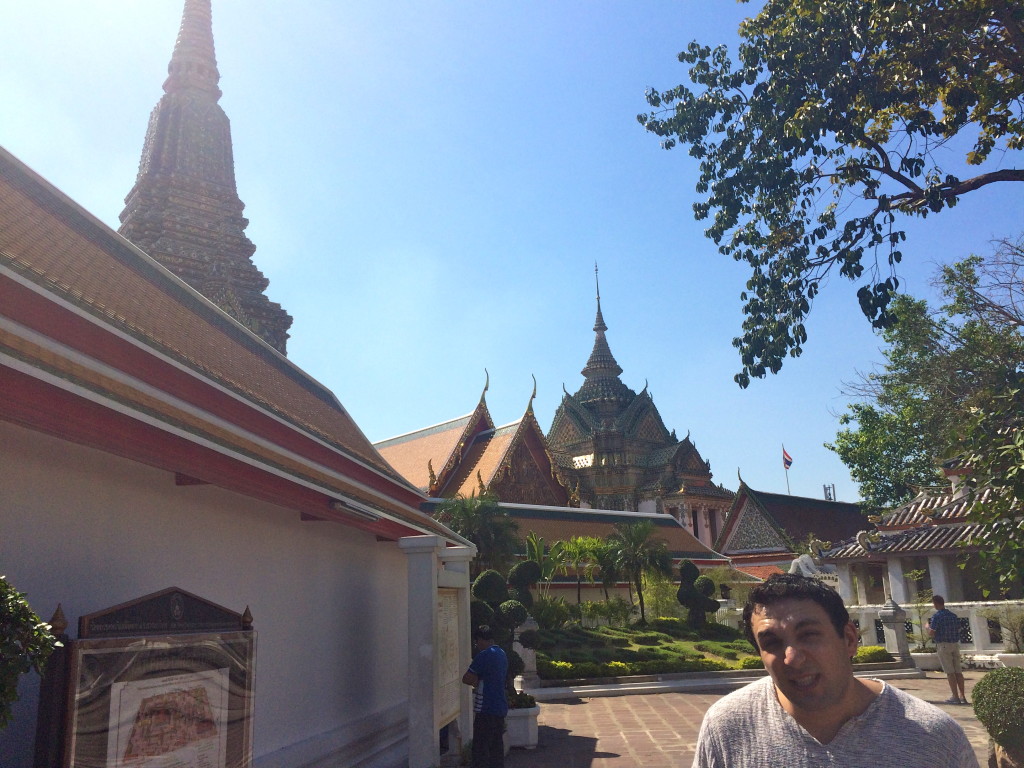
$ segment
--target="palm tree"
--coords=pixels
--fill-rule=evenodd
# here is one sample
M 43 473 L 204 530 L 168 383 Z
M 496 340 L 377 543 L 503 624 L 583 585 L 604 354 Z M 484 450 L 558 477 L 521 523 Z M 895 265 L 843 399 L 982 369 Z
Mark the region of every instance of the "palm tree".
M 563 570 L 567 573 L 571 568 L 576 577 L 577 585 L 577 605 L 581 604 L 581 587 L 584 576 L 592 583 L 594 571 L 597 567 L 596 553 L 602 541 L 596 537 L 582 536 L 575 536 L 563 542 Z
M 653 572 L 670 575 L 672 560 L 665 541 L 659 538 L 653 538 L 654 524 L 649 520 L 643 520 L 632 523 L 619 523 L 615 525 L 615 531 L 607 537 L 615 551 L 614 561 L 623 574 L 627 576 L 635 588 L 639 599 L 641 614 L 641 623 L 646 623 L 645 605 L 642 589 L 642 577 L 645 572 Z
M 518 526 L 505 509 L 499 505 L 497 497 L 490 493 L 484 493 L 478 496 L 474 493 L 467 497 L 462 494 L 443 502 L 437 509 L 436 519 L 477 546 L 478 554 L 471 566 L 471 574 L 474 578 L 485 570 L 492 569 L 503 571 L 520 551 L 522 546 L 517 534 Z
M 549 590 L 551 581 L 561 567 L 564 557 L 563 548 L 564 544 L 560 541 L 553 542 L 550 548 L 546 548 L 543 537 L 538 536 L 535 532 L 530 531 L 526 539 L 527 559 L 537 562 L 541 570 L 541 577 L 537 584 L 538 595 L 546 597 Z
M 617 555 L 617 547 L 611 542 L 606 539 L 601 541 L 595 551 L 595 560 L 599 569 L 599 576 L 602 586 L 606 603 L 610 601 L 610 595 L 609 590 L 621 580 L 622 575 L 616 559 Z M 629 596 L 632 597 L 631 587 Z

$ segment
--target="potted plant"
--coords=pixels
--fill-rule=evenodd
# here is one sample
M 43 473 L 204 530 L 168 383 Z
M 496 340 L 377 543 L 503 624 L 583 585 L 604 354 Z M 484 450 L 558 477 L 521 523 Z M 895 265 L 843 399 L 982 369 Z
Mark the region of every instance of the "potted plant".
M 510 708 L 506 720 L 506 747 L 523 747 L 531 749 L 537 746 L 539 708 L 532 696 L 514 690 L 514 680 L 524 669 L 523 658 L 512 648 L 516 629 L 526 621 L 533 597 L 528 587 L 540 578 L 540 568 L 535 561 L 527 560 L 517 564 L 510 570 L 507 578 L 494 570 L 484 571 L 472 585 L 471 625 L 489 624 L 495 632 L 495 640 L 505 652 L 509 662 L 506 686 Z
M 10 718 L 12 706 L 17 699 L 17 685 L 21 675 L 33 669 L 40 673 L 48 656 L 59 643 L 50 632 L 50 626 L 42 621 L 31 609 L 23 594 L 18 592 L 9 584 L 4 576 L 0 576 L 0 729 L 6 726 Z
M 1024 668 L 998 668 L 986 674 L 975 686 L 972 693 L 974 713 L 990 735 L 991 757 L 988 764 L 1001 768 L 1017 768 L 1024 765 L 1024 729 L 1020 728 L 1024 720 Z

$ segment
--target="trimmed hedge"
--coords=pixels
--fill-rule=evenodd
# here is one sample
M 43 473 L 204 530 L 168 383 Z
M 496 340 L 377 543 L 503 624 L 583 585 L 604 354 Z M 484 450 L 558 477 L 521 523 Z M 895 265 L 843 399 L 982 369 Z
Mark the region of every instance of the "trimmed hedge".
M 853 658 L 853 663 L 867 663 L 890 662 L 894 661 L 893 657 L 883 646 L 864 646 L 859 648 L 856 654 Z

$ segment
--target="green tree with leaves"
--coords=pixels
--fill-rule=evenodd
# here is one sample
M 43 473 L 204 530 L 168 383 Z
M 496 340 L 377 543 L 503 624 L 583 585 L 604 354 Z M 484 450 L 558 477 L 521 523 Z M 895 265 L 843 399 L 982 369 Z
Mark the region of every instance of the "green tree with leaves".
M 672 559 L 665 540 L 654 536 L 654 524 L 649 520 L 641 520 L 633 523 L 616 523 L 614 532 L 607 537 L 614 549 L 614 562 L 619 571 L 629 579 L 636 591 L 641 613 L 641 623 L 646 623 L 646 614 L 643 590 L 643 574 L 647 572 L 655 572 L 671 575 Z
M 547 596 L 551 582 L 561 568 L 564 557 L 563 544 L 560 540 L 553 542 L 550 547 L 546 547 L 544 538 L 539 536 L 532 529 L 526 537 L 527 559 L 537 563 L 541 574 L 537 580 L 538 592 L 543 598 Z
M 445 501 L 437 508 L 436 519 L 477 546 L 478 554 L 472 564 L 471 573 L 474 577 L 489 569 L 504 570 L 520 551 L 522 546 L 517 534 L 518 526 L 505 509 L 499 505 L 497 497 L 488 493 L 478 495 L 474 493 L 467 497 L 461 494 Z
M 995 183 L 1024 181 L 1018 153 L 1024 145 L 1024 4 L 1003 0 L 767 0 L 760 13 L 739 25 L 740 43 L 734 60 L 724 45 L 713 48 L 693 41 L 678 59 L 689 66 L 689 84 L 646 94 L 652 111 L 638 116 L 640 123 L 661 138 L 666 149 L 683 143 L 700 163 L 695 217 L 711 221 L 706 233 L 725 255 L 750 264 L 752 274 L 740 299 L 745 302 L 742 335 L 735 339 L 743 365 L 735 380 L 745 388 L 752 378 L 778 372 L 786 355 L 799 356 L 807 337 L 805 322 L 816 293 L 831 272 L 862 283 L 858 293 L 861 309 L 876 328 L 887 328 L 893 321 L 892 305 L 906 217 L 924 217 L 955 205 L 962 196 Z
M 989 258 L 972 257 L 941 269 L 938 286 L 946 302 L 935 311 L 922 302 L 899 296 L 893 305 L 900 322 L 886 331 L 886 364 L 861 379 L 858 393 L 867 399 L 853 414 L 871 416 L 842 432 L 833 447 L 858 478 L 876 474 L 874 486 L 862 487 L 862 495 L 880 507 L 900 502 L 899 491 L 905 476 L 899 469 L 899 451 L 907 449 L 906 463 L 923 462 L 923 454 L 929 453 L 933 460 L 951 459 L 963 470 L 966 485 L 974 498 L 968 514 L 973 521 L 987 524 L 981 535 L 979 556 L 1006 586 L 1024 572 L 1024 524 L 1021 520 L 1020 501 L 1024 492 L 1024 300 L 1024 241 L 1002 241 Z M 848 450 L 867 442 L 890 454 L 891 461 L 879 462 L 866 451 Z M 921 440 L 904 439 L 917 431 Z
M 17 700 L 17 688 L 19 677 L 33 669 L 41 674 L 46 660 L 59 643 L 50 631 L 50 626 L 41 620 L 32 610 L 23 594 L 10 585 L 5 576 L 0 576 L 0 730 L 9 723 L 13 703 Z
M 571 573 L 575 576 L 577 584 L 577 605 L 582 604 L 581 593 L 583 579 L 593 582 L 595 572 L 598 568 L 597 554 L 602 542 L 600 538 L 588 536 L 575 536 L 562 542 L 563 561 L 562 568 L 567 573 Z

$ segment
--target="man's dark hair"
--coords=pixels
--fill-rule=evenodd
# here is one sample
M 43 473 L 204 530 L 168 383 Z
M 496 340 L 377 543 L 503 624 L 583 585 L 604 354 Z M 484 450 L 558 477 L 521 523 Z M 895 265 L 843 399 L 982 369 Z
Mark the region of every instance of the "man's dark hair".
M 934 605 L 940 608 L 944 606 L 945 601 L 943 596 L 937 594 L 932 597 L 933 606 Z
M 478 625 L 473 633 L 473 638 L 476 639 L 493 640 L 493 629 L 488 625 Z
M 743 610 L 742 619 L 742 626 L 745 637 L 755 648 L 759 647 L 753 634 L 751 620 L 756 605 L 765 606 L 788 599 L 796 599 L 809 600 L 821 606 L 827 614 L 838 635 L 842 637 L 850 618 L 842 599 L 836 591 L 818 579 L 795 574 L 772 574 L 766 581 L 752 588 Z

